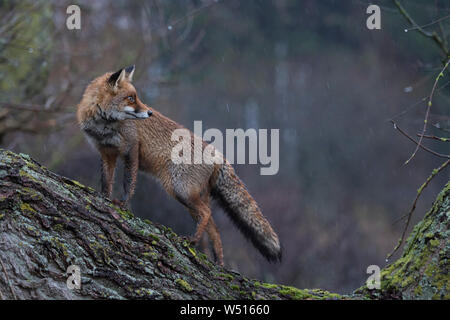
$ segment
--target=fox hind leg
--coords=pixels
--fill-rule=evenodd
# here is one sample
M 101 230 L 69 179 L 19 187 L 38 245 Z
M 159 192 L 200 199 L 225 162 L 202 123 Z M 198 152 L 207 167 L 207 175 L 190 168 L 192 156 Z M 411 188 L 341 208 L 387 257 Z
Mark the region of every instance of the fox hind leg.
M 214 259 L 217 262 L 222 266 L 224 265 L 223 256 L 223 248 L 219 231 L 211 215 L 206 226 L 206 231 L 213 249 Z M 196 222 L 200 222 L 201 218 L 198 211 L 190 209 L 189 211 Z M 203 241 L 201 243 L 203 253 L 208 253 L 208 248 L 207 244 Z M 202 240 L 205 240 L 205 237 L 202 237 Z M 194 240 L 190 242 L 195 242 Z M 200 225 L 200 223 L 197 224 Z
M 189 210 L 195 221 L 197 221 L 197 226 L 196 231 L 191 241 L 194 245 L 199 242 L 206 228 L 211 217 L 211 211 L 210 207 L 206 203 L 199 199 Z
M 166 188 L 167 192 L 172 195 L 187 208 L 192 217 L 197 223 L 196 231 L 193 237 L 190 238 L 190 242 L 195 246 L 201 240 L 206 230 L 213 246 L 214 252 L 221 265 L 223 265 L 223 257 L 221 240 L 217 228 L 212 219 L 209 194 L 206 189 L 204 192 L 187 193 L 185 186 L 179 186 L 175 184 L 175 188 Z
M 211 217 L 207 226 L 206 230 L 213 247 L 214 257 L 215 255 L 215 260 L 222 266 L 224 265 L 223 256 L 223 248 L 219 231 L 212 217 Z

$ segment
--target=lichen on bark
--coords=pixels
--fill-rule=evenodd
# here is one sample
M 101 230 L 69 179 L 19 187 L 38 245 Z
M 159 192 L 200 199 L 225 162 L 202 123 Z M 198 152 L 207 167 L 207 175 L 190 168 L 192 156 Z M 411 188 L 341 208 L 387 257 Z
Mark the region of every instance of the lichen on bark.
M 74 180 L 63 177 L 51 172 L 27 156 L 0 149 L 0 299 L 210 299 L 334 299 L 411 298 L 449 298 L 448 287 L 449 231 L 450 185 L 445 188 L 422 222 L 417 225 L 409 239 L 403 256 L 391 265 L 382 270 L 382 290 L 375 291 L 362 287 L 352 294 L 342 295 L 319 289 L 300 289 L 283 285 L 263 283 L 217 265 L 192 247 L 186 239 L 177 235 L 168 227 L 135 217 L 130 211 L 120 209 L 93 189 Z M 67 278 L 67 268 L 72 264 L 80 267 L 82 284 L 80 289 L 69 289 L 66 284 Z
M 450 181 L 439 194 L 432 207 L 425 216 L 413 229 L 405 245 L 402 256 L 397 260 L 383 269 L 381 273 L 381 290 L 369 290 L 364 286 L 355 292 L 365 294 L 371 298 L 412 299 L 450 299 L 450 266 L 449 262 L 450 256 Z
M 186 239 L 177 235 L 168 227 L 137 218 L 129 211 L 120 209 L 93 189 L 73 180 L 54 174 L 26 155 L 19 155 L 0 149 L 0 258 L 5 266 L 10 282 L 0 275 L 0 291 L 4 298 L 35 299 L 77 299 L 96 298 L 119 299 L 288 299 L 303 296 L 313 298 L 323 298 L 326 292 L 309 292 L 289 287 L 267 286 L 214 264 L 202 253 L 192 248 Z M 66 285 L 67 269 L 71 264 L 80 267 L 82 278 L 81 289 L 70 290 Z

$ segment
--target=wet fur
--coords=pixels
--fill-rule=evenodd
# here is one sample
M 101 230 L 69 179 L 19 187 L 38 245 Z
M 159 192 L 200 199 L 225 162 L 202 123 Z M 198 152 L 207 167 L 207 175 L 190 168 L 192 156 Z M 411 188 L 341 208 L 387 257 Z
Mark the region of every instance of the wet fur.
M 146 172 L 157 178 L 168 193 L 184 205 L 197 223 L 197 228 L 192 242 L 198 242 L 206 230 L 212 243 L 215 255 L 220 263 L 223 264 L 223 253 L 220 235 L 211 215 L 210 201 L 215 198 L 225 209 L 233 221 L 263 255 L 270 261 L 281 259 L 281 250 L 278 238 L 268 222 L 261 213 L 256 203 L 247 191 L 244 185 L 235 174 L 233 169 L 226 160 L 221 164 L 174 164 L 171 159 L 171 151 L 178 142 L 171 140 L 172 131 L 183 127 L 160 113 L 146 106 L 137 98 L 141 108 L 150 110 L 154 113 L 148 119 L 126 120 L 122 118 L 123 111 L 117 107 L 124 95 L 135 90 L 129 81 L 123 80 L 117 88 L 111 86 L 111 76 L 118 74 L 108 73 L 96 79 L 88 86 L 78 107 L 77 117 L 81 128 L 91 142 L 100 151 L 102 158 L 102 192 L 111 198 L 117 157 L 124 160 L 124 198 L 121 203 L 126 205 L 134 193 L 138 170 Z M 192 151 L 196 137 L 191 133 Z M 203 148 L 208 144 L 202 141 Z

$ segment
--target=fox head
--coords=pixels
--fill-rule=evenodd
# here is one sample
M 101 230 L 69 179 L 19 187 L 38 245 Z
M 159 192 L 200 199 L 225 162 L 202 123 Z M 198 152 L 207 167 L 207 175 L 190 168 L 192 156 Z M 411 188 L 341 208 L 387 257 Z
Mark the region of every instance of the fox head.
M 121 69 L 114 73 L 107 73 L 91 82 L 84 92 L 82 100 L 78 107 L 78 121 L 83 122 L 86 118 L 98 116 L 108 121 L 119 121 L 131 119 L 146 119 L 152 115 L 151 109 L 144 104 L 138 97 L 135 87 L 131 83 L 135 69 L 135 65 Z

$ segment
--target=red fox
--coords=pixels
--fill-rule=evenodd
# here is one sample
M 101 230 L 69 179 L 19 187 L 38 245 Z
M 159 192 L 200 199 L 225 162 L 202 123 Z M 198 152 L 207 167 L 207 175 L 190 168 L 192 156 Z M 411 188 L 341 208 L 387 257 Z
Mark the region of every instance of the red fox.
M 77 117 L 81 129 L 101 154 L 102 164 L 102 193 L 111 199 L 116 163 L 118 156 L 124 161 L 124 197 L 122 201 L 114 200 L 112 202 L 126 207 L 134 192 L 138 170 L 146 172 L 157 178 L 168 193 L 184 205 L 197 223 L 196 233 L 191 241 L 194 245 L 200 240 L 205 229 L 212 244 L 216 260 L 223 266 L 223 250 L 219 232 L 211 214 L 210 199 L 217 200 L 234 223 L 262 254 L 268 261 L 281 261 L 281 246 L 277 235 L 261 212 L 255 200 L 251 197 L 242 181 L 238 178 L 229 162 L 223 158 L 222 164 L 175 164 L 171 159 L 172 148 L 178 143 L 171 139 L 173 131 L 184 127 L 150 108 L 139 99 L 135 88 L 131 83 L 135 69 L 134 65 L 112 73 L 107 73 L 95 79 L 88 85 L 78 106 Z M 203 147 L 209 145 L 203 141 Z

